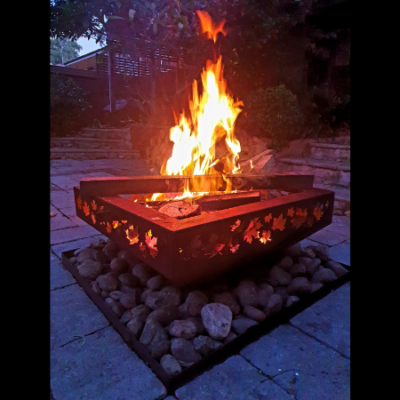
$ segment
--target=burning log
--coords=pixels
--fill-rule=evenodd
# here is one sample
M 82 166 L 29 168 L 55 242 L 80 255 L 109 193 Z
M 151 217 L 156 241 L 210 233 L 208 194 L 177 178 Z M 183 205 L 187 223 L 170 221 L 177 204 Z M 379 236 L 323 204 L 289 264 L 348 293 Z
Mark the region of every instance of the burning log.
M 159 212 L 172 217 L 179 219 L 185 218 L 193 216 L 200 214 L 200 209 L 199 205 L 191 205 L 183 201 L 171 201 L 164 205 L 158 209 Z
M 195 201 L 199 205 L 203 211 L 220 210 L 234 207 L 259 201 L 261 197 L 260 192 L 256 191 L 252 192 L 233 193 L 223 194 L 219 195 L 207 196 L 201 198 Z
M 240 168 L 245 172 L 250 172 L 254 174 L 256 174 L 260 172 L 269 161 L 270 163 L 273 156 L 273 151 L 272 149 L 268 149 L 244 162 L 240 163 Z

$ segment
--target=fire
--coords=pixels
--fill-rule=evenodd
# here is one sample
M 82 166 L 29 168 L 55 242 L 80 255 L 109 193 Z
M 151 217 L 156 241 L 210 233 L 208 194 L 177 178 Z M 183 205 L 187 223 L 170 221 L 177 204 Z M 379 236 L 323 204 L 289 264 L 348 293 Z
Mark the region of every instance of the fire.
M 184 188 L 184 194 L 179 198 L 193 197 L 200 192 L 204 195 L 212 191 L 218 191 L 224 180 L 227 182 L 226 191 L 230 193 L 232 189 L 230 181 L 224 175 L 230 173 L 240 173 L 239 156 L 241 149 L 240 143 L 234 134 L 234 125 L 243 105 L 243 101 L 235 101 L 227 88 L 227 83 L 223 76 L 222 56 L 220 56 L 215 64 L 209 59 L 201 74 L 203 91 L 200 95 L 196 79 L 192 85 L 192 95 L 189 101 L 190 116 L 180 115 L 176 125 L 170 129 L 170 139 L 174 144 L 171 157 L 161 168 L 161 175 L 204 175 L 217 174 L 213 180 L 191 182 L 192 192 L 190 192 L 188 187 Z M 218 32 L 227 33 L 223 28 L 224 21 L 214 25 L 206 12 L 198 12 L 203 32 L 207 32 L 209 36 L 215 43 Z M 216 157 L 216 144 L 223 139 L 227 150 L 218 160 Z M 153 194 L 151 201 L 164 199 L 168 197 L 158 194 Z M 222 174 L 214 168 L 218 163 L 221 170 Z

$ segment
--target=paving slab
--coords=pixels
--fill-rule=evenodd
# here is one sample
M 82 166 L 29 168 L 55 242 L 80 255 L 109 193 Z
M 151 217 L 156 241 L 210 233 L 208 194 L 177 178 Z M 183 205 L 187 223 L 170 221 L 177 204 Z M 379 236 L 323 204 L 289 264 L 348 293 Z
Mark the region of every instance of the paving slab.
M 254 389 L 254 393 L 257 399 L 262 400 L 296 400 L 294 396 L 289 394 L 283 389 L 278 385 L 271 380 L 267 379 Z
M 53 231 L 65 228 L 78 226 L 74 222 L 69 219 L 61 214 L 60 212 L 56 212 L 56 216 L 50 218 L 50 231 Z
M 72 340 L 76 340 L 76 336 L 86 335 L 109 325 L 108 321 L 80 287 L 77 283 L 63 288 L 50 291 L 50 348 L 52 349 L 64 345 Z
M 332 218 L 332 223 L 335 223 L 346 224 L 350 225 L 350 218 L 346 216 L 339 216 L 333 215 Z
M 76 207 L 74 206 L 72 207 L 60 208 L 60 210 L 59 211 L 67 217 L 69 218 L 75 216 L 76 216 Z
M 292 395 L 298 400 L 343 400 L 350 399 L 350 360 L 286 323 L 280 326 L 268 334 L 243 349 L 240 353 L 244 358 Z
M 310 240 L 316 241 L 316 242 L 330 246 L 333 246 L 343 242 L 350 238 L 347 236 L 345 236 L 338 233 L 328 231 L 325 229 L 323 229 L 311 235 L 307 238 Z
M 254 390 L 266 377 L 259 373 L 257 369 L 252 366 L 239 355 L 236 355 L 229 358 L 224 362 L 205 372 L 194 380 L 175 391 L 175 396 L 180 400 L 253 400 L 258 399 L 253 392 Z
M 329 250 L 329 255 L 331 258 L 333 260 L 350 267 L 350 241 L 346 241 L 346 242 L 340 244 L 332 247 Z
M 50 290 L 52 290 L 76 283 L 76 281 L 73 277 L 71 273 L 64 269 L 62 264 L 60 260 L 50 251 Z
M 71 221 L 71 222 L 77 226 L 86 226 L 88 225 L 87 222 L 86 222 L 77 216 L 76 215 L 69 218 Z
M 54 191 L 50 192 L 50 203 L 57 208 L 61 209 L 62 208 L 71 207 L 75 206 L 75 202 L 74 195 L 73 191 L 66 191 L 62 190 L 64 191 Z
M 324 229 L 331 232 L 337 233 L 346 237 L 346 238 L 350 238 L 350 224 L 336 223 L 331 223 L 331 224 L 325 227 Z
M 75 240 L 87 237 L 94 236 L 98 231 L 94 228 L 87 224 L 83 225 L 85 226 L 80 226 L 62 229 L 61 230 L 51 231 L 50 236 L 50 245 L 58 244 Z
M 50 182 L 60 188 L 66 190 L 72 190 L 73 187 L 79 184 L 79 180 L 77 179 L 71 179 L 68 174 L 68 176 L 62 175 L 58 175 L 60 176 L 51 176 L 50 178 Z
M 350 281 L 296 316 L 290 320 L 290 324 L 298 328 L 305 333 L 315 338 L 328 346 L 333 348 L 341 354 L 350 358 Z
M 52 351 L 50 357 L 50 386 L 55 400 L 153 400 L 165 398 L 167 393 L 166 389 L 153 373 L 123 341 L 120 337 L 110 326 L 86 337 L 84 342 L 80 340 L 74 341 L 63 347 Z
M 75 240 L 73 241 L 60 244 L 51 246 L 51 249 L 56 256 L 61 259 L 62 253 L 67 251 L 89 246 L 92 241 L 96 238 L 102 238 L 105 240 L 108 238 L 103 235 L 102 235 L 98 232 L 97 231 L 97 235 L 95 235 L 81 239 Z
M 300 243 L 303 249 L 304 248 L 311 245 L 316 246 L 321 246 L 326 249 L 329 249 L 329 246 L 321 244 L 321 243 L 311 240 L 307 238 L 301 241 L 300 242 Z

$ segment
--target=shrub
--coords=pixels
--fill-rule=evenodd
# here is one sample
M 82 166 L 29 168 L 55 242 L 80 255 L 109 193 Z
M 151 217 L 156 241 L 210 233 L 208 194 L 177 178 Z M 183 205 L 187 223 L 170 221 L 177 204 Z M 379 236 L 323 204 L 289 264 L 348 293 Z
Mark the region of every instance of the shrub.
M 271 146 L 278 151 L 287 145 L 290 140 L 299 138 L 302 131 L 303 116 L 300 109 L 296 96 L 282 84 L 278 86 L 259 89 L 249 95 L 244 103 L 247 116 L 245 125 L 248 130 L 253 132 L 256 136 L 264 136 L 271 139 Z
M 70 78 L 54 74 L 51 76 L 50 85 L 50 132 L 51 136 L 64 136 L 73 133 L 81 128 L 86 122 L 87 118 L 87 114 L 91 107 L 84 99 L 82 89 Z

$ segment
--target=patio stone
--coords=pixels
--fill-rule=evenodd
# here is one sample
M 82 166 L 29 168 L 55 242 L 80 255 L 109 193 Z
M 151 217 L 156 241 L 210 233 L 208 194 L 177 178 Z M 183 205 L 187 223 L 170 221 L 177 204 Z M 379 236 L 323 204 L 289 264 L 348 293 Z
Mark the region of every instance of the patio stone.
M 346 241 L 346 242 L 340 244 L 332 247 L 329 250 L 329 255 L 331 259 L 347 266 L 350 266 L 350 241 Z
M 95 235 L 81 239 L 64 243 L 51 246 L 52 251 L 54 252 L 57 257 L 61 258 L 62 253 L 67 251 L 76 249 L 89 246 L 89 245 L 95 237 L 96 238 L 102 238 L 106 240 L 107 238 L 99 233 L 98 231 L 96 236 Z
M 316 241 L 316 242 L 330 246 L 333 246 L 343 242 L 349 238 L 349 237 L 339 234 L 339 233 L 327 231 L 326 229 L 323 229 L 311 235 L 307 238 L 310 240 Z
M 55 207 L 60 209 L 62 208 L 71 207 L 75 206 L 74 194 L 73 191 L 52 191 L 50 194 L 50 203 L 54 205 Z
M 180 400 L 255 400 L 260 398 L 253 394 L 254 389 L 266 378 L 255 368 L 238 355 L 229 358 L 224 362 L 205 372 L 184 386 L 175 391 L 175 396 Z
M 298 328 L 302 331 L 333 348 L 346 357 L 350 358 L 350 283 L 348 282 L 324 298 L 291 319 L 290 324 Z
M 53 231 L 69 227 L 73 227 L 77 225 L 69 219 L 64 216 L 59 212 L 56 212 L 56 216 L 50 218 L 50 231 Z
M 343 400 L 350 399 L 350 361 L 331 349 L 316 341 L 292 326 L 286 324 L 280 326 L 262 338 L 246 347 L 239 353 L 267 376 L 271 376 L 273 381 L 290 393 L 294 395 L 297 400 L 308 400 L 312 399 L 325 400 Z
M 325 227 L 324 229 L 330 232 L 332 232 L 337 233 L 346 237 L 346 239 L 350 238 L 350 226 L 349 224 L 335 223 L 331 223 L 331 224 Z
M 57 288 L 64 287 L 64 286 L 76 283 L 76 282 L 71 273 L 64 269 L 61 262 L 55 255 L 50 252 L 50 290 Z
M 100 311 L 79 286 L 78 283 L 64 288 L 50 291 L 50 349 L 64 345 L 72 340 L 76 339 L 73 335 L 86 335 L 109 325 L 108 321 Z
M 79 340 L 70 343 L 64 347 L 52 350 L 50 360 L 50 385 L 55 400 L 155 400 L 164 398 L 167 393 L 166 389 L 153 373 L 123 341 L 121 337 L 110 327 L 108 327 L 85 337 L 85 341 Z
M 65 215 L 65 216 L 69 218 L 75 216 L 76 216 L 76 207 L 74 206 L 72 207 L 60 208 L 60 212 Z
M 82 226 L 67 228 L 60 230 L 52 231 L 50 235 L 50 245 L 57 244 L 67 242 L 91 236 L 93 236 L 99 232 L 94 228 L 87 224 L 84 226 Z
M 262 400 L 295 400 L 294 396 L 289 394 L 283 389 L 271 380 L 267 379 L 254 389 L 254 391 L 257 397 L 255 398 Z
M 70 178 L 68 173 L 68 176 L 63 175 L 55 176 L 51 176 L 50 178 L 50 182 L 55 185 L 62 189 L 67 190 L 71 190 L 75 185 L 76 187 L 78 181 Z

